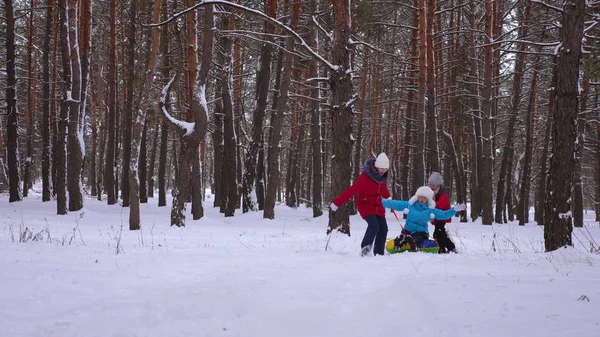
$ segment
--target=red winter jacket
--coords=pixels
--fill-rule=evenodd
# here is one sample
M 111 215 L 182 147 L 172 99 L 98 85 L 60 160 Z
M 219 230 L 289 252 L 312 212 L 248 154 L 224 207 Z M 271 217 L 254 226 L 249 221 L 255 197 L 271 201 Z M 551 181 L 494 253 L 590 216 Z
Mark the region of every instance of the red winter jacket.
M 387 172 L 381 177 L 374 166 L 375 159 L 371 159 L 366 161 L 363 167 L 363 171 L 354 183 L 337 197 L 332 201 L 337 207 L 341 206 L 352 197 L 356 195 L 356 207 L 362 218 L 373 215 L 385 216 L 385 209 L 382 205 L 382 199 L 386 199 L 390 197 L 390 193 L 387 187 Z
M 440 187 L 440 188 L 434 197 L 436 204 L 435 208 L 437 208 L 441 210 L 447 210 L 451 208 L 448 195 L 449 191 L 448 189 L 444 187 Z M 447 223 L 451 222 L 451 217 L 450 219 L 444 220 L 435 220 L 437 219 L 432 220 L 432 224 L 439 223 Z

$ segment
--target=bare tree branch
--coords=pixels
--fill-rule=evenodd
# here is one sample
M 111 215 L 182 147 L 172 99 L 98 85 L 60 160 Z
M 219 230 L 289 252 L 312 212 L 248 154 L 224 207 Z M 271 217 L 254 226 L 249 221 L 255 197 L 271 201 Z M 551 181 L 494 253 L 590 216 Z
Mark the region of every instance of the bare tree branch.
M 289 33 L 296 41 L 305 50 L 315 58 L 331 70 L 335 72 L 339 70 L 339 66 L 331 63 L 311 48 L 305 40 L 294 30 L 278 20 L 271 17 L 260 11 L 242 5 L 227 1 L 221 0 L 206 0 L 200 2 L 195 5 L 177 13 L 168 19 L 160 23 L 143 25 L 145 27 L 155 27 L 165 25 L 185 14 L 206 5 L 221 5 L 237 9 L 257 16 L 276 25 Z

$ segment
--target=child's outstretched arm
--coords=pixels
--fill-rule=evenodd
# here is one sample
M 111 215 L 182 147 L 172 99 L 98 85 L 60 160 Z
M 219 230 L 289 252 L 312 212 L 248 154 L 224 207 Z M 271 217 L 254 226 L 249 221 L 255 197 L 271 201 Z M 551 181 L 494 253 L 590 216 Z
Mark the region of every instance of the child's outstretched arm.
M 385 208 L 392 208 L 392 209 L 401 211 L 409 207 L 409 205 L 408 201 L 396 200 L 384 199 L 383 198 L 382 203 Z
M 435 216 L 435 219 L 440 220 L 446 220 L 451 218 L 458 212 L 456 211 L 461 211 L 465 210 L 466 206 L 463 204 L 459 204 L 448 210 L 444 211 L 443 211 L 437 208 L 433 208 L 432 212 Z

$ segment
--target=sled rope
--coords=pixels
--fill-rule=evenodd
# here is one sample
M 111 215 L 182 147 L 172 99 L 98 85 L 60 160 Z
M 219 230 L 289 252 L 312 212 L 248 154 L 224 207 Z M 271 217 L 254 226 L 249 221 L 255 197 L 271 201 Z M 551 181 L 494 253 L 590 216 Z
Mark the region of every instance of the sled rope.
M 399 224 L 402 230 L 403 232 L 404 230 L 404 228 L 401 222 L 401 221 L 398 216 L 394 209 L 391 209 L 391 211 L 394 215 L 398 221 Z

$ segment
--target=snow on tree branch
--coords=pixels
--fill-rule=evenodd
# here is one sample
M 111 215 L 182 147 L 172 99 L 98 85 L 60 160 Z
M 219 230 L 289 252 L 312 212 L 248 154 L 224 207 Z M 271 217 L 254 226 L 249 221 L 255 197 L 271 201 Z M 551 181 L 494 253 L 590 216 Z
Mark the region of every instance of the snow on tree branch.
M 328 32 L 318 23 L 316 15 L 313 15 L 312 18 L 312 20 L 319 29 L 327 36 L 330 41 L 333 41 L 333 37 L 331 33 Z
M 165 86 L 161 91 L 160 106 L 162 112 L 166 119 L 176 128 L 178 132 L 183 133 L 187 136 L 191 134 L 194 129 L 195 123 L 191 123 L 179 120 L 170 115 L 171 114 L 167 111 L 166 104 L 166 98 L 169 92 L 170 88 L 172 84 L 176 79 L 177 75 L 175 75 Z
M 205 0 L 175 14 L 165 21 L 155 24 L 143 25 L 146 27 L 155 27 L 167 24 L 185 14 L 206 5 L 221 5 L 237 9 L 257 16 L 274 24 L 289 33 L 297 42 L 305 50 L 316 59 L 336 73 L 340 67 L 331 63 L 311 48 L 305 40 L 294 30 L 280 21 L 271 17 L 260 11 L 233 2 L 221 0 Z
M 545 7 L 558 12 L 561 13 L 563 12 L 563 9 L 559 8 L 555 6 L 553 6 L 544 2 L 540 0 L 531 0 L 532 3 L 537 3 Z

